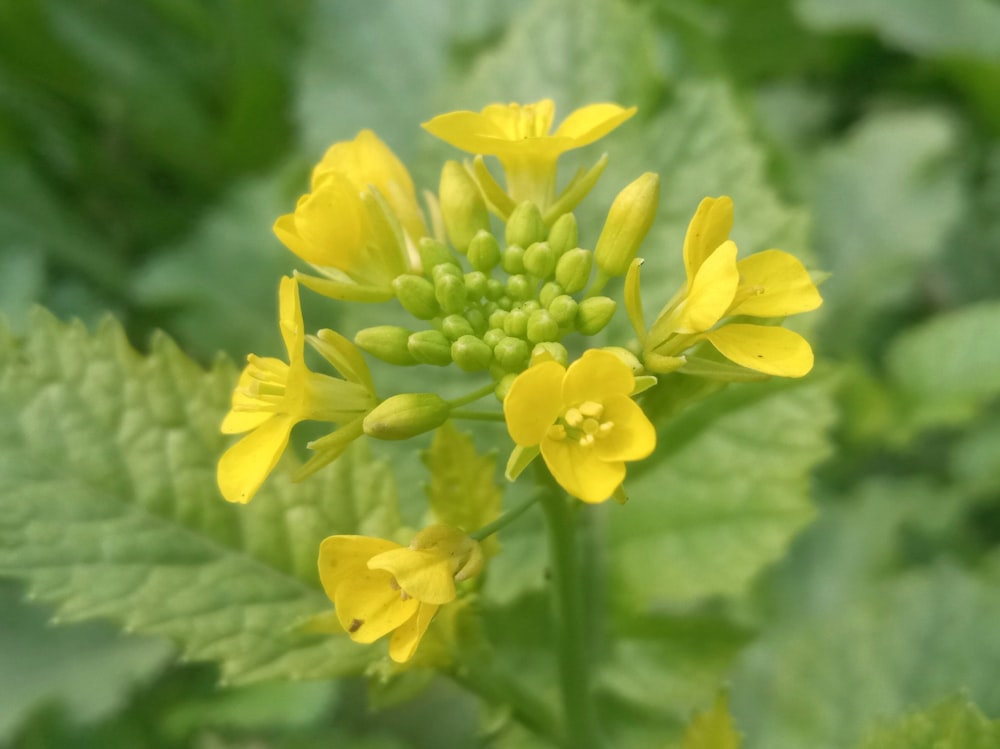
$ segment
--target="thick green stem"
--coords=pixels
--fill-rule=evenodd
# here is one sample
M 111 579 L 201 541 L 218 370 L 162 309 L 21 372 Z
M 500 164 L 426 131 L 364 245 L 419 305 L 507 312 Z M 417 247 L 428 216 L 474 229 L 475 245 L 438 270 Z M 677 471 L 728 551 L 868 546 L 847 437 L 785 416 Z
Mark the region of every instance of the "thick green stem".
M 556 624 L 557 650 L 564 713 L 566 746 L 576 749 L 596 749 L 601 746 L 592 699 L 589 667 L 590 661 L 584 624 L 583 579 L 576 539 L 576 520 L 562 492 L 554 490 L 543 494 L 541 502 L 548 524 L 552 573 L 552 585 Z

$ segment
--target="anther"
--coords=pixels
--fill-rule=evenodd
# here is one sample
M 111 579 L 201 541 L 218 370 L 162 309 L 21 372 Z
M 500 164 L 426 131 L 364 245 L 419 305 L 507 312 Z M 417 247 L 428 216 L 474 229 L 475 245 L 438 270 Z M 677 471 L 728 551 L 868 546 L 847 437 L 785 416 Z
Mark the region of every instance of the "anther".
M 595 441 L 594 435 L 590 434 L 585 434 L 579 438 L 579 443 L 581 447 L 589 447 L 593 445 Z
M 600 403 L 592 401 L 585 401 L 578 407 L 580 412 L 585 416 L 596 419 L 600 419 L 604 411 L 604 406 Z
M 547 431 L 547 436 L 551 439 L 558 441 L 564 440 L 567 436 L 566 428 L 561 424 L 552 424 Z
M 563 418 L 568 426 L 575 428 L 580 427 L 584 420 L 583 414 L 576 408 L 571 408 L 566 411 Z

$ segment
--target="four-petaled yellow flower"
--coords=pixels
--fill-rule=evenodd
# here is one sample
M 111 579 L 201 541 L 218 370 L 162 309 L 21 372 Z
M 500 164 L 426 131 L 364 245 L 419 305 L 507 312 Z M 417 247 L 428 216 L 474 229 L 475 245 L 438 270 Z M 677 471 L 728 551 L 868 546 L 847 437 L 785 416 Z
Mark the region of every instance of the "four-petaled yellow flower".
M 775 249 L 765 250 L 738 261 L 736 244 L 728 239 L 733 222 L 733 202 L 728 196 L 703 199 L 688 227 L 683 249 L 687 280 L 684 289 L 665 306 L 647 333 L 643 328 L 639 292 L 639 261 L 633 262 L 626 279 L 626 305 L 636 331 L 643 343 L 645 364 L 650 370 L 663 372 L 678 368 L 686 362 L 679 354 L 706 339 L 724 356 L 737 365 L 769 375 L 802 377 L 813 368 L 813 353 L 809 343 L 799 334 L 778 326 L 719 321 L 736 316 L 779 318 L 812 310 L 820 306 L 822 301 L 815 284 L 801 262 L 791 254 Z
M 385 144 L 370 131 L 364 130 L 352 141 L 337 143 L 330 147 L 312 174 L 311 192 L 300 198 L 293 213 L 279 217 L 273 227 L 276 235 L 292 252 L 315 267 L 324 277 L 301 275 L 302 283 L 315 291 L 333 298 L 354 301 L 384 301 L 393 297 L 391 281 L 411 268 L 404 232 L 413 244 L 427 233 L 416 198 L 413 182 L 406 168 Z
M 505 171 L 508 191 L 515 202 L 531 200 L 544 210 L 552 200 L 555 183 L 557 158 L 564 152 L 588 145 L 603 137 L 632 116 L 637 111 L 635 107 L 625 108 L 613 103 L 592 104 L 573 111 L 550 135 L 555 111 L 553 100 L 545 99 L 533 104 L 490 104 L 478 112 L 458 111 L 440 115 L 422 125 L 430 133 L 458 148 L 471 153 L 498 157 Z
M 321 331 L 317 338 L 309 337 L 310 343 L 347 379 L 341 379 L 312 372 L 306 366 L 304 356 L 305 333 L 296 279 L 286 277 L 281 280 L 279 296 L 280 331 L 288 354 L 288 362 L 250 355 L 232 397 L 232 405 L 221 426 L 224 434 L 251 432 L 229 448 L 218 461 L 217 478 L 222 495 L 230 502 L 248 502 L 277 463 L 288 443 L 293 426 L 304 419 L 343 423 L 343 428 L 320 440 L 337 444 L 325 444 L 324 462 L 328 462 L 345 449 L 352 439 L 361 435 L 363 418 L 376 404 L 373 381 L 361 353 L 346 339 L 330 330 Z
M 636 387 L 632 369 L 613 353 L 593 348 L 567 368 L 551 360 L 531 366 L 514 380 L 504 400 L 504 413 L 510 436 L 521 449 L 538 447 L 552 475 L 568 493 L 590 503 L 602 502 L 612 496 L 622 483 L 626 474 L 625 462 L 643 459 L 653 452 L 656 441 L 655 429 L 641 409 L 630 397 Z
M 392 632 L 389 648 L 390 657 L 397 662 L 406 662 L 412 657 L 438 608 L 456 599 L 456 582 L 474 577 L 482 570 L 483 556 L 479 544 L 461 531 L 445 525 L 432 525 L 418 533 L 408 548 L 388 540 L 352 535 L 339 535 L 326 538 L 321 544 L 319 554 L 319 573 L 325 592 L 334 604 L 338 620 L 351 638 L 360 643 L 371 643 Z

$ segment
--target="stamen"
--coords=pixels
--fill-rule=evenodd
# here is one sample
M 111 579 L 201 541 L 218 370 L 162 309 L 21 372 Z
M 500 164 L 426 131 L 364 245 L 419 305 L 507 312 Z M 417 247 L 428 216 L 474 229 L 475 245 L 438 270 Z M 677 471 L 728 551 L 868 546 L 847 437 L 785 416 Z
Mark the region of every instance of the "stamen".
M 251 397 L 265 399 L 268 396 L 284 397 L 286 389 L 284 383 L 265 382 L 256 379 L 249 383 L 245 390 Z
M 547 431 L 547 436 L 551 439 L 558 441 L 566 439 L 567 435 L 565 427 L 561 424 L 552 424 Z
M 585 433 L 589 435 L 593 435 L 597 433 L 600 427 L 599 422 L 593 418 L 586 418 L 582 425 L 582 428 Z
M 610 421 L 606 421 L 601 424 L 600 425 L 597 436 L 599 437 L 603 437 L 609 434 L 613 430 L 614 426 L 614 422 Z
M 603 404 L 592 401 L 585 401 L 578 407 L 580 412 L 585 416 L 599 420 L 603 414 L 604 410 Z
M 579 428 L 584 420 L 583 414 L 576 408 L 571 408 L 566 411 L 563 417 L 567 425 L 574 428 Z
M 266 372 L 278 376 L 283 379 L 286 376 L 288 367 L 285 363 L 273 358 L 263 357 L 250 353 L 247 357 L 247 363 L 258 372 Z
M 595 441 L 594 435 L 590 434 L 585 434 L 579 438 L 579 443 L 581 447 L 589 447 L 593 445 Z

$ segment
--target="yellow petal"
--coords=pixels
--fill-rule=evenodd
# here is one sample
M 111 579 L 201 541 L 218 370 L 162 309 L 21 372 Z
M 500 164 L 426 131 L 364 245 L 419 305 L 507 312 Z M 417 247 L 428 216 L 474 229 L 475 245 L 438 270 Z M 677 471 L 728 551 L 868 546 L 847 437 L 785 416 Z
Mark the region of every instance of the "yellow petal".
M 642 258 L 634 258 L 631 263 L 625 277 L 624 290 L 624 299 L 627 314 L 638 339 L 641 345 L 645 342 L 647 334 L 641 296 L 640 279 L 640 272 L 643 262 Z
M 744 324 L 729 324 L 709 333 L 706 337 L 724 356 L 739 365 L 771 375 L 790 377 L 802 377 L 812 369 L 814 359 L 812 350 L 807 341 L 795 332 L 779 327 Z
M 319 187 L 297 205 L 295 213 L 295 231 L 308 248 L 308 254 L 300 256 L 306 261 L 316 265 L 334 267 L 352 275 L 356 272 L 364 273 L 366 269 L 365 243 L 367 235 L 366 217 L 359 193 L 348 179 L 338 173 L 328 173 L 323 178 Z
M 482 115 L 500 132 L 499 136 L 510 141 L 520 141 L 541 138 L 548 135 L 554 118 L 555 106 L 551 99 L 544 99 L 532 104 L 522 105 L 517 103 L 488 105 L 482 111 Z
M 554 361 L 548 361 L 529 368 L 516 377 L 504 399 L 503 410 L 509 433 L 516 444 L 523 446 L 531 446 L 539 444 L 548 429 L 555 421 L 562 411 L 561 390 L 563 377 L 566 371 L 561 365 Z
M 324 589 L 330 600 L 334 600 L 336 588 L 344 581 L 357 575 L 367 569 L 368 560 L 377 555 L 390 550 L 400 548 L 400 545 L 384 539 L 355 535 L 338 535 L 325 538 L 320 545 L 318 560 L 319 576 Z
M 279 327 L 289 358 L 290 363 L 303 358 L 305 333 L 297 280 L 289 277 L 282 277 L 279 289 Z
M 222 494 L 227 501 L 245 503 L 252 498 L 280 458 L 287 444 L 294 421 L 290 416 L 277 413 L 229 448 L 220 458 L 217 468 L 217 481 Z
M 394 294 L 391 285 L 382 285 L 378 286 L 361 284 L 348 280 L 338 280 L 307 275 L 295 270 L 294 275 L 303 285 L 315 292 L 333 299 L 345 301 L 370 302 L 382 302 L 393 298 Z
M 574 141 L 573 147 L 582 147 L 602 138 L 634 115 L 637 110 L 636 107 L 625 108 L 613 103 L 598 103 L 579 108 L 569 115 L 560 125 L 554 133 L 556 137 L 568 137 Z
M 599 349 L 590 349 L 579 359 L 571 364 L 563 381 L 561 401 L 567 407 L 577 405 L 585 401 L 594 401 L 600 403 L 606 398 L 614 394 L 626 395 L 632 392 L 634 385 L 634 376 L 631 368 L 612 352 Z
M 273 410 L 257 409 L 267 405 L 247 395 L 246 391 L 254 380 L 250 367 L 246 367 L 241 373 L 233 393 L 231 410 L 227 413 L 220 427 L 220 431 L 224 434 L 239 434 L 255 428 L 275 414 Z M 282 367 L 287 367 L 283 362 L 267 357 L 264 361 L 278 364 Z
M 314 263 L 322 262 L 325 258 L 323 254 L 317 251 L 305 242 L 299 235 L 295 223 L 295 216 L 293 213 L 280 216 L 275 222 L 272 228 L 274 233 L 285 246 L 296 255 L 307 262 Z
M 399 627 L 415 614 L 420 603 L 414 598 L 403 599 L 400 591 L 393 588 L 391 576 L 384 571 L 363 569 L 340 583 L 335 590 L 334 603 L 339 621 L 352 639 L 361 643 L 370 643 Z
M 727 240 L 733 224 L 733 202 L 727 195 L 718 198 L 706 197 L 701 201 L 688 227 L 684 242 L 683 251 L 686 273 L 689 281 L 695 276 L 701 266 L 723 242 Z
M 740 281 L 736 262 L 737 248 L 733 242 L 726 241 L 704 261 L 692 281 L 685 300 L 678 306 L 676 314 L 671 316 L 673 320 L 671 327 L 674 332 L 685 333 L 697 333 L 707 330 L 717 323 L 730 307 Z
M 546 437 L 541 444 L 542 455 L 551 473 L 558 483 L 570 494 L 588 503 L 598 503 L 610 498 L 616 489 L 624 480 L 626 473 L 624 462 L 617 461 L 607 462 L 600 459 L 594 449 L 581 447 L 577 441 L 568 439 L 556 440 Z
M 360 351 L 349 339 L 330 329 L 320 329 L 315 336 L 310 336 L 308 340 L 315 350 L 319 353 L 342 375 L 348 380 L 361 385 L 371 392 L 376 390 L 368 367 Z
M 397 629 L 390 640 L 389 654 L 393 661 L 400 663 L 407 662 L 414 654 L 432 619 L 440 606 L 431 604 L 421 603 L 413 616 Z
M 392 575 L 401 589 L 414 598 L 424 603 L 443 604 L 454 600 L 456 594 L 452 570 L 448 559 L 440 554 L 432 551 L 402 548 L 383 552 L 369 560 L 368 565 L 369 569 L 384 570 Z
M 484 155 L 491 155 L 490 146 L 505 138 L 505 132 L 488 117 L 482 114 L 469 111 L 457 111 L 437 116 L 422 124 L 423 128 L 435 136 L 457 148 L 472 153 L 480 153 Z
M 655 450 L 656 440 L 656 430 L 640 407 L 628 397 L 623 395 L 613 395 L 603 400 L 604 412 L 601 418 L 603 422 L 613 422 L 613 427 L 606 435 L 597 439 L 593 447 L 599 458 L 604 461 L 633 461 L 648 457 Z
M 812 310 L 820 306 L 822 299 L 807 270 L 795 256 L 779 250 L 771 249 L 754 254 L 738 262 L 740 285 L 735 303 L 728 313 L 765 317 L 782 317 Z

